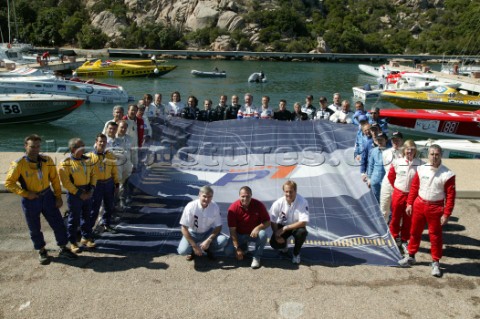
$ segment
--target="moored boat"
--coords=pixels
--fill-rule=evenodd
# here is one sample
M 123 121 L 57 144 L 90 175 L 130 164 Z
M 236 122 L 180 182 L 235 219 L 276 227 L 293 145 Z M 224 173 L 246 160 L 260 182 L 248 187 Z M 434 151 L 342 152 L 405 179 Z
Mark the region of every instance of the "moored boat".
M 70 113 L 83 104 L 84 99 L 69 96 L 40 94 L 0 94 L 0 107 L 2 111 L 0 114 L 0 125 L 26 123 L 38 123 L 54 121 L 63 117 Z
M 226 77 L 226 72 L 224 71 L 210 71 L 212 72 L 205 71 L 193 70 L 192 69 L 191 74 L 198 77 Z
M 376 77 L 376 78 L 384 76 L 386 77 L 390 72 L 394 71 L 398 71 L 398 68 L 395 68 L 388 65 L 382 65 L 378 67 L 368 65 L 364 64 L 359 64 L 358 66 L 361 71 L 369 75 Z
M 461 139 L 470 138 L 480 138 L 480 111 L 435 110 L 411 109 L 384 109 L 380 110 L 380 117 L 386 117 L 390 126 L 397 126 L 403 130 L 418 136 L 424 136 L 429 138 L 433 136 L 444 138 L 457 138 Z
M 442 149 L 442 158 L 451 158 L 474 159 L 480 159 L 480 140 L 462 140 L 454 139 L 456 140 L 446 139 L 429 139 L 427 140 L 415 141 L 419 153 L 422 158 L 428 158 L 428 148 L 433 144 L 439 145 Z
M 17 68 L 13 70 L 6 72 L 1 72 L 0 74 L 0 78 L 17 77 L 34 76 L 38 76 L 48 74 L 53 74 L 52 72 L 46 71 L 39 69 L 28 67 L 20 67 L 22 68 Z
M 250 75 L 248 79 L 248 82 L 257 83 L 263 83 L 267 82 L 267 78 L 263 72 L 255 72 Z
M 381 98 L 402 108 L 413 109 L 432 109 L 455 110 L 471 111 L 480 109 L 480 96 L 469 95 L 461 93 L 460 91 L 454 88 L 444 86 L 440 86 L 431 91 L 401 91 L 387 90 L 381 93 Z
M 87 61 L 75 70 L 76 75 L 80 77 L 156 77 L 161 76 L 175 69 L 177 66 L 158 63 L 154 60 L 129 60 L 107 61 L 97 60 L 93 62 Z
M 120 86 L 113 85 L 97 82 L 90 80 L 86 81 L 78 79 L 67 79 L 50 75 L 33 76 L 6 78 L 0 78 L 0 93 L 25 93 L 48 94 L 57 94 L 83 98 L 86 102 L 99 103 L 126 103 L 131 100 L 126 91 Z

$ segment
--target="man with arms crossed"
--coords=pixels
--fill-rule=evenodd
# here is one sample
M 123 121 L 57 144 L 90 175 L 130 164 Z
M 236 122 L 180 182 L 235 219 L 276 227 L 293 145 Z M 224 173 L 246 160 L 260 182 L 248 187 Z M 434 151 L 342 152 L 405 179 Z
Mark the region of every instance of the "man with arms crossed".
M 181 231 L 183 236 L 180 242 L 177 250 L 180 255 L 186 255 L 188 261 L 194 260 L 195 256 L 202 256 L 204 251 L 211 260 L 215 259 L 213 252 L 224 248 L 228 240 L 226 236 L 220 234 L 222 226 L 220 211 L 218 205 L 212 200 L 214 192 L 210 186 L 204 186 L 200 188 L 198 199 L 194 200 L 187 204 L 184 210 L 180 221 Z
M 249 242 L 255 242 L 255 248 L 251 268 L 256 269 L 260 268 L 260 260 L 262 256 L 267 237 L 265 230 L 270 226 L 270 217 L 264 205 L 259 201 L 252 198 L 252 190 L 247 185 L 240 188 L 238 200 L 231 204 L 228 210 L 228 224 L 230 232 L 230 241 L 225 250 L 225 254 L 229 256 L 235 255 L 238 260 L 243 260 L 244 256 L 248 251 L 248 246 Z
M 295 265 L 300 263 L 300 250 L 308 234 L 306 226 L 309 221 L 309 217 L 308 202 L 301 196 L 297 192 L 297 184 L 293 181 L 286 181 L 282 187 L 284 196 L 275 201 L 270 208 L 270 213 L 272 222 L 271 225 L 273 233 L 270 242 L 271 248 L 278 249 L 284 253 L 288 253 L 288 246 L 287 239 L 292 235 L 294 239 L 294 245 L 292 261 Z

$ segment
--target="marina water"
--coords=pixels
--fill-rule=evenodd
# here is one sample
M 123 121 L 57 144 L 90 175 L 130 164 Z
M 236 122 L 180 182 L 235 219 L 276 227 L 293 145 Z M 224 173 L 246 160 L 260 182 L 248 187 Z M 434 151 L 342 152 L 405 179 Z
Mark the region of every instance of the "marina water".
M 99 81 L 122 86 L 136 101 L 142 98 L 144 93 L 162 93 L 164 105 L 170 100 L 170 94 L 174 91 L 179 91 L 183 102 L 186 102 L 189 95 L 195 95 L 199 101 L 199 108 L 203 109 L 203 100 L 209 97 L 213 102 L 213 106 L 217 105 L 220 95 L 227 94 L 229 103 L 231 95 L 237 94 L 243 104 L 243 95 L 248 92 L 253 93 L 255 106 L 259 107 L 263 95 L 270 95 L 270 107 L 276 111 L 280 99 L 285 99 L 291 111 L 295 102 L 305 103 L 305 97 L 311 93 L 314 97 L 314 106 L 318 107 L 319 96 L 326 96 L 330 105 L 333 93 L 339 92 L 343 98 L 351 101 L 351 108 L 354 109 L 352 86 L 362 86 L 367 83 L 375 84 L 375 78 L 361 73 L 357 63 L 281 62 L 261 61 L 192 60 L 170 60 L 166 63 L 177 65 L 175 70 L 159 78 L 129 78 L 123 79 L 115 78 L 95 79 Z M 83 105 L 66 117 L 50 123 L 0 126 L 0 152 L 11 151 L 23 151 L 23 138 L 31 133 L 39 134 L 43 140 L 43 151 L 54 151 L 59 147 L 66 147 L 70 138 L 79 136 L 89 145 L 93 145 L 95 137 L 103 128 L 104 123 L 112 117 L 112 104 L 91 104 Z M 190 70 L 212 71 L 216 68 L 227 72 L 227 78 L 196 78 L 190 74 Z M 264 71 L 268 79 L 268 83 L 247 83 L 250 73 Z M 378 100 L 366 102 L 367 111 L 373 106 L 383 108 L 397 108 L 392 104 Z

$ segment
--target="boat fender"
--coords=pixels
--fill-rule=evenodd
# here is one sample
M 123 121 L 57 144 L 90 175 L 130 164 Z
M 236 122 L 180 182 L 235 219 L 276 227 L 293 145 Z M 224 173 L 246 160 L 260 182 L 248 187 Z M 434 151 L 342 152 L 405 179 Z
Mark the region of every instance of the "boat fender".
M 87 86 L 86 89 L 86 93 L 88 94 L 92 94 L 94 92 L 94 88 L 91 86 Z
M 155 68 L 154 71 L 155 74 L 158 74 L 160 72 L 158 68 Z

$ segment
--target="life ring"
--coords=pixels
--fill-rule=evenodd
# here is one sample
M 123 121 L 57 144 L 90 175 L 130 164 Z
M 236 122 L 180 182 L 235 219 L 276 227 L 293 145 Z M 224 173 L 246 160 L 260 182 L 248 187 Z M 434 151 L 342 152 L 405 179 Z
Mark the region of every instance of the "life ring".
M 87 86 L 85 91 L 86 91 L 87 94 L 92 94 L 94 92 L 94 88 L 91 86 Z

